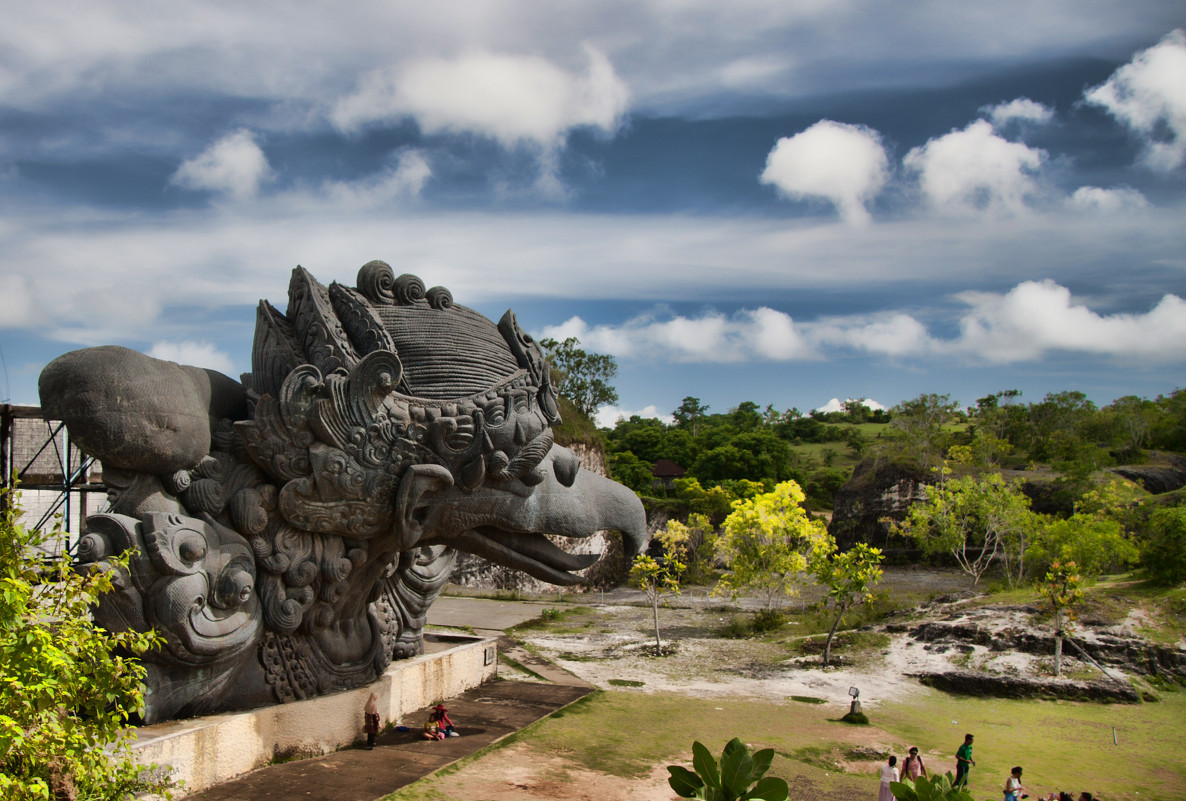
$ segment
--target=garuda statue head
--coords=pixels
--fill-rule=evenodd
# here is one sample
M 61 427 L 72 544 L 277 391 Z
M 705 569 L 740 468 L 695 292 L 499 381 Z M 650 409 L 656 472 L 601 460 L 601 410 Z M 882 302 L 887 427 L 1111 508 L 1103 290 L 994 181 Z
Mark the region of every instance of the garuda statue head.
M 624 487 L 581 468 L 577 456 L 553 442 L 551 427 L 560 421 L 546 358 L 508 310 L 497 325 L 411 275 L 395 277 L 389 265 L 375 260 L 360 268 L 356 287 L 320 284 L 301 267 L 293 272 L 285 314 L 264 301 L 259 305 L 251 371 L 240 383 L 214 372 L 157 360 L 126 349 L 106 346 L 68 353 L 48 365 L 39 382 L 45 415 L 65 421 L 74 442 L 103 463 L 112 511 L 90 519 L 79 550 L 80 562 L 110 568 L 110 556 L 127 551 L 135 555 L 116 577 L 117 591 L 95 612 L 105 627 L 155 628 L 166 636 L 166 648 L 149 659 L 148 720 L 303 698 L 368 683 L 394 658 L 419 653 L 425 613 L 446 581 L 457 549 L 559 584 L 572 584 L 599 556 L 571 556 L 544 535 L 587 537 L 604 528 L 622 531 L 627 553 L 645 545 L 645 516 L 639 499 Z

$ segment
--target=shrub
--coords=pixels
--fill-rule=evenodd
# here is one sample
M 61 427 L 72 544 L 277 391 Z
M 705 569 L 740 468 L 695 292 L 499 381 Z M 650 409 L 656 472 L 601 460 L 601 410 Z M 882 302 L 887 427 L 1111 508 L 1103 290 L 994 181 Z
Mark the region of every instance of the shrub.
M 763 749 L 751 755 L 749 748 L 736 737 L 724 746 L 719 764 L 704 745 L 697 740 L 693 745 L 693 771 L 681 766 L 668 766 L 669 784 L 679 797 L 697 799 L 704 801 L 743 801 L 747 799 L 762 799 L 766 801 L 787 801 L 790 789 L 784 780 L 772 777 L 764 777 L 773 760 L 774 749 Z
M 154 633 L 111 632 L 94 625 L 88 609 L 113 588 L 112 579 L 126 561 L 111 559 L 114 570 L 79 574 L 66 561 L 48 562 L 42 558 L 44 544 L 65 536 L 57 526 L 49 535 L 20 526 L 18 503 L 7 504 L 7 489 L 0 492 L 0 759 L 0 798 L 10 801 L 57 798 L 84 798 L 90 801 L 112 801 L 143 792 L 166 792 L 170 782 L 131 760 L 130 736 L 123 728 L 130 716 L 142 708 L 144 669 L 135 657 L 161 642 Z
M 764 609 L 758 611 L 751 622 L 750 626 L 753 632 L 757 634 L 763 634 L 773 632 L 779 630 L 786 624 L 788 619 L 785 613 L 779 610 L 773 609 Z
M 951 772 L 941 775 L 932 775 L 928 777 L 921 777 L 916 781 L 905 780 L 901 782 L 890 782 L 890 791 L 898 801 L 974 801 L 972 794 L 964 787 L 955 787 Z
M 1186 579 L 1186 507 L 1168 507 L 1155 510 L 1150 516 L 1144 530 L 1144 535 L 1140 550 L 1140 565 L 1147 577 L 1155 583 L 1168 586 L 1177 585 Z

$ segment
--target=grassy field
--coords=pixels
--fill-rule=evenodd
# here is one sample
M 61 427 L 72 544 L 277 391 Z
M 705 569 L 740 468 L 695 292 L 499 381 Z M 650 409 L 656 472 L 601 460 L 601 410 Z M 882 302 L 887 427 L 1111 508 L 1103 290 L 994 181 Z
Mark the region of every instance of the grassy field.
M 1186 731 L 1186 692 L 1162 693 L 1160 702 L 1137 705 L 957 698 L 932 690 L 923 699 L 880 707 L 870 717 L 900 740 L 918 744 L 924 750 L 943 748 L 948 757 L 937 765 L 953 767 L 953 754 L 967 731 L 976 734 L 975 761 L 971 785 L 977 798 L 997 795 L 1012 765 L 1023 765 L 1026 786 L 1043 794 L 1052 790 L 1091 791 L 1106 799 L 1180 799 L 1186 797 L 1186 758 L 1179 744 Z
M 1177 745 L 1186 727 L 1186 692 L 1167 694 L 1162 702 L 1137 706 L 956 698 L 935 691 L 913 696 L 909 704 L 887 704 L 868 710 L 872 726 L 850 726 L 836 720 L 836 709 L 791 700 L 701 699 L 670 693 L 649 694 L 624 690 L 600 692 L 455 767 L 389 795 L 390 801 L 434 801 L 474 796 L 474 787 L 496 772 L 486 767 L 506 747 L 525 749 L 526 762 L 562 755 L 569 771 L 582 770 L 654 784 L 654 768 L 670 764 L 689 764 L 692 740 L 700 740 L 716 753 L 735 735 L 754 747 L 772 747 L 777 754 L 771 773 L 789 780 L 793 799 L 866 799 L 875 796 L 878 753 L 904 754 L 908 745 L 918 745 L 932 770 L 950 770 L 965 730 L 977 734 L 970 787 L 975 798 L 996 798 L 1012 764 L 1024 765 L 1027 784 L 1035 792 L 1088 789 L 1106 800 L 1169 801 L 1186 797 L 1186 755 Z M 564 770 L 552 777 L 563 786 Z
M 608 688 L 460 764 L 389 796 L 398 801 L 432 801 L 457 798 L 526 801 L 531 799 L 626 798 L 643 801 L 674 798 L 665 786 L 666 764 L 689 764 L 693 739 L 717 752 L 734 735 L 756 748 L 771 747 L 777 754 L 771 773 L 789 781 L 792 800 L 833 801 L 876 797 L 876 770 L 890 752 L 902 757 L 909 746 L 917 744 L 932 771 L 950 771 L 965 731 L 977 736 L 971 786 L 975 799 L 1000 799 L 1000 788 L 1012 765 L 1022 764 L 1033 799 L 1055 790 L 1090 791 L 1106 801 L 1175 801 L 1186 798 L 1186 752 L 1176 746 L 1186 732 L 1186 688 L 1176 681 L 1142 682 L 1159 700 L 1135 705 L 958 697 L 920 687 L 905 677 L 903 698 L 865 707 L 871 726 L 841 724 L 837 698 L 817 698 L 792 689 L 759 698 L 731 694 L 706 698 L 665 690 L 658 682 L 611 680 Z M 1103 626 L 1127 621 L 1155 643 L 1180 642 L 1186 632 L 1186 589 L 1165 590 L 1140 583 L 1131 576 L 1113 576 L 1089 586 L 1081 616 Z M 814 652 L 811 636 L 831 624 L 830 616 L 812 608 L 790 613 L 790 622 L 774 631 L 736 633 L 744 640 L 718 639 L 708 658 L 681 669 L 730 672 L 730 658 L 770 667 L 791 656 Z M 889 570 L 880 599 L 847 623 L 850 627 L 879 619 L 912 620 L 925 599 L 964 585 L 959 575 L 932 571 Z M 621 607 L 613 614 L 581 604 L 557 604 L 521 628 L 520 635 L 573 636 L 574 642 L 630 627 Z M 665 635 L 675 638 L 726 638 L 753 616 L 716 605 L 699 609 L 663 609 Z M 882 632 L 850 630 L 841 634 L 838 649 L 849 663 L 861 666 L 863 653 L 876 664 L 888 638 Z M 968 601 L 968 605 L 1042 606 L 1032 587 L 993 592 Z M 594 654 L 563 656 L 575 661 L 604 661 L 618 668 L 626 659 Z M 669 660 L 655 661 L 656 679 Z M 543 771 L 543 778 L 525 778 L 534 771 Z

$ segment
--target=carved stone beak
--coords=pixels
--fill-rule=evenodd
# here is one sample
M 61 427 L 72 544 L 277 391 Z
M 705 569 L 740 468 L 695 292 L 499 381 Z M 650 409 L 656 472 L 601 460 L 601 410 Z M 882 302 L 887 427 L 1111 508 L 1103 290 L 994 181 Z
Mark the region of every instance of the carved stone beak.
M 643 550 L 648 540 L 645 511 L 639 498 L 626 487 L 584 469 L 572 476 L 569 467 L 576 457 L 567 449 L 555 445 L 541 464 L 542 482 L 531 487 L 517 480 L 484 485 L 469 493 L 452 486 L 431 499 L 430 520 L 425 528 L 432 533 L 421 540 L 422 544 L 446 544 L 555 584 L 576 584 L 583 579 L 571 572 L 588 567 L 600 558 L 599 554 L 572 555 L 555 546 L 545 535 L 586 538 L 602 530 L 617 530 L 623 534 L 623 546 L 629 558 Z

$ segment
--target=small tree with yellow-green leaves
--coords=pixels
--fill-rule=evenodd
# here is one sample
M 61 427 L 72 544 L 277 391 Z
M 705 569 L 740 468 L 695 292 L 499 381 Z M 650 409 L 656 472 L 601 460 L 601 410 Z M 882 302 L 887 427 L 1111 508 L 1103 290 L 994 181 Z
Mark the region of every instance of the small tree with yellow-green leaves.
M 666 593 L 679 595 L 680 589 L 680 578 L 688 567 L 685 562 L 690 532 L 687 526 L 674 519 L 668 521 L 666 526 L 656 534 L 656 538 L 663 547 L 663 555 L 657 558 L 642 553 L 634 558 L 630 573 L 631 580 L 644 591 L 652 606 L 656 643 L 656 655 L 661 655 L 662 649 L 658 612 L 660 601 Z
M 1064 564 L 1056 561 L 1050 567 L 1038 588 L 1038 593 L 1048 601 L 1055 615 L 1055 646 L 1054 669 L 1056 678 L 1061 676 L 1061 660 L 1064 634 L 1063 629 L 1064 620 L 1073 620 L 1076 615 L 1076 606 L 1083 600 L 1082 579 L 1075 562 L 1071 561 Z
M 75 572 L 67 562 L 44 559 L 45 544 L 65 537 L 59 527 L 47 534 L 21 526 L 19 505 L 0 496 L 0 769 L 0 797 L 9 801 L 45 801 L 53 799 L 121 800 L 145 792 L 167 793 L 168 780 L 131 759 L 130 736 L 124 729 L 131 715 L 142 708 L 144 668 L 135 657 L 158 645 L 161 640 L 153 633 L 107 631 L 94 623 L 88 611 L 102 595 L 112 591 L 114 571 Z M 111 559 L 112 567 L 119 567 L 121 559 Z
M 802 505 L 806 495 L 795 481 L 787 481 L 777 485 L 772 492 L 732 502 L 733 511 L 724 521 L 721 535 L 717 541 L 717 554 L 728 564 L 728 570 L 718 584 L 717 591 L 735 597 L 744 591 L 752 591 L 764 597 L 766 610 L 773 610 L 775 599 L 796 594 L 798 581 L 804 578 L 812 555 L 818 551 L 831 552 L 835 545 L 823 522 L 809 517 Z

